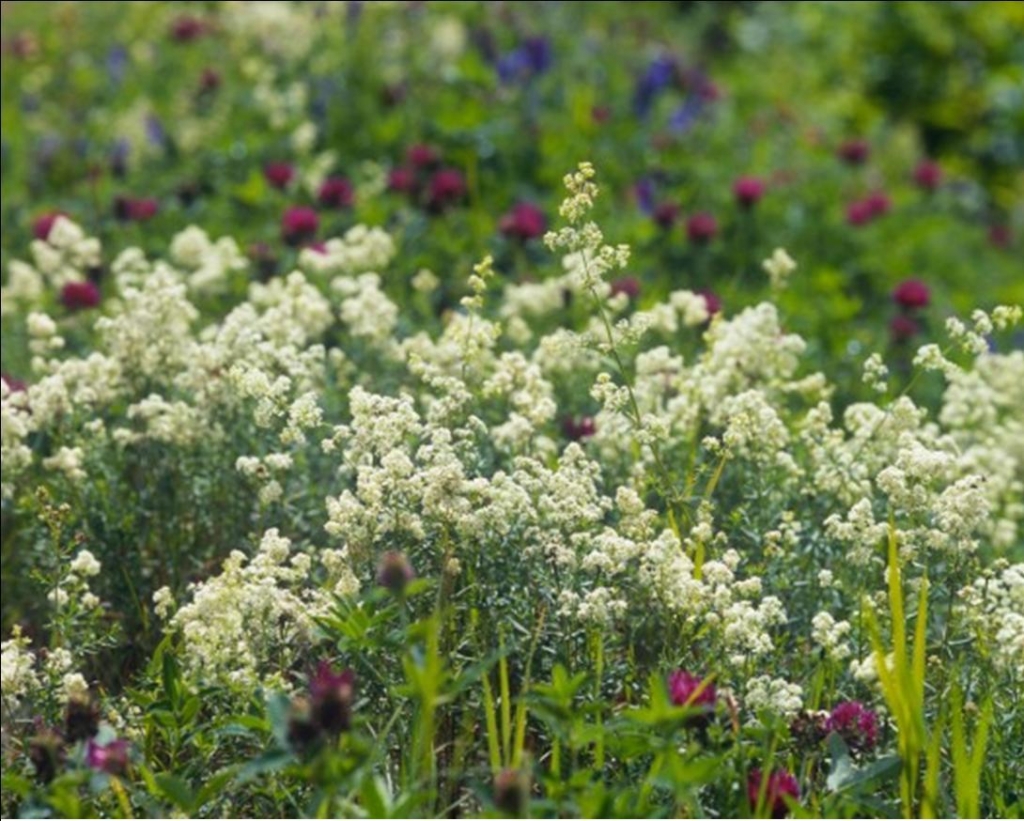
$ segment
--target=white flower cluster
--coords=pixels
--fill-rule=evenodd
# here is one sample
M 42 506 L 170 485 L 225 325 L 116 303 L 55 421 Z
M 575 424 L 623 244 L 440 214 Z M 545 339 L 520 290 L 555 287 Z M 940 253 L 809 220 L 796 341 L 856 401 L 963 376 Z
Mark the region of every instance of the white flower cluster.
M 991 649 L 992 659 L 996 666 L 1019 680 L 1024 674 L 1024 563 L 1006 566 L 998 575 L 992 573 L 960 591 L 961 609 L 976 632 L 985 639 L 983 646 Z
M 773 678 L 766 675 L 752 677 L 747 683 L 745 695 L 745 707 L 756 713 L 764 711 L 786 720 L 794 718 L 803 707 L 803 689 L 798 685 L 781 678 Z
M 314 639 L 316 616 L 325 613 L 331 602 L 329 594 L 312 579 L 314 564 L 309 554 L 292 552 L 290 541 L 273 528 L 264 533 L 258 550 L 251 560 L 238 550 L 232 552 L 218 576 L 190 586 L 189 599 L 170 619 L 166 629 L 181 633 L 184 644 L 184 655 L 190 674 L 204 681 L 250 688 L 273 681 L 279 685 L 283 683 L 279 677 Z M 335 576 L 347 575 L 342 588 L 351 592 L 358 587 L 346 565 L 335 562 Z M 169 591 L 161 590 L 154 595 L 155 604 L 165 616 L 173 606 Z

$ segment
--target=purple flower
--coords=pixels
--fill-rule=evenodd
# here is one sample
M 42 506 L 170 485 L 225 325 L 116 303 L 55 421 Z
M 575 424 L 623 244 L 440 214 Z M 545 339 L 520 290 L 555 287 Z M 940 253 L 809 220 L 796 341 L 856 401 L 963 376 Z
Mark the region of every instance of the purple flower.
M 848 205 L 846 211 L 846 218 L 849 225 L 856 226 L 861 226 L 866 224 L 871 220 L 873 213 L 870 203 L 866 200 L 857 200 Z
M 845 701 L 836 705 L 831 712 L 826 723 L 826 729 L 830 732 L 834 732 L 841 736 L 851 749 L 865 751 L 874 747 L 877 743 L 878 731 L 877 713 L 857 701 Z
M 635 115 L 639 118 L 646 118 L 650 111 L 658 94 L 676 80 L 678 69 L 676 61 L 668 55 L 660 55 L 653 60 L 639 79 L 634 92 L 633 107 Z
M 429 182 L 427 205 L 429 209 L 435 212 L 441 212 L 461 201 L 465 196 L 467 191 L 465 180 L 459 169 L 445 168 L 436 172 L 431 178 Z
M 733 192 L 738 204 L 742 207 L 746 208 L 750 208 L 757 204 L 763 196 L 765 192 L 765 184 L 760 178 L 748 176 L 738 178 L 733 186 Z
M 61 302 L 67 309 L 74 311 L 96 307 L 99 303 L 101 298 L 99 288 L 92 281 L 83 281 L 79 282 L 70 282 L 65 284 L 61 292 Z
M 347 179 L 340 177 L 328 177 L 321 185 L 318 192 L 318 202 L 325 207 L 338 209 L 350 207 L 353 203 L 354 195 L 352 185 Z
M 200 18 L 189 15 L 178 17 L 172 24 L 171 29 L 171 35 L 174 40 L 182 43 L 194 41 L 204 34 L 206 30 L 206 26 Z
M 926 307 L 930 301 L 930 289 L 926 283 L 918 279 L 909 279 L 899 283 L 893 292 L 892 298 L 901 308 L 909 310 Z
M 700 713 L 690 717 L 687 722 L 690 726 L 702 727 L 706 726 L 714 712 L 717 701 L 717 693 L 714 684 L 706 679 L 683 670 L 676 670 L 669 677 L 668 681 L 669 697 L 674 705 L 695 710 Z
M 795 777 L 785 769 L 776 769 L 767 779 L 767 784 L 764 783 L 764 776 L 759 769 L 755 769 L 750 772 L 747 787 L 748 800 L 752 810 L 756 811 L 759 805 L 759 800 L 763 787 L 765 794 L 764 809 L 768 810 L 773 818 L 783 818 L 789 811 L 787 796 L 795 801 L 799 799 L 800 793 L 799 785 Z
M 407 166 L 400 166 L 392 169 L 389 173 L 387 183 L 387 187 L 389 191 L 403 193 L 410 193 L 416 188 L 416 182 L 415 173 L 413 169 Z
M 329 734 L 336 735 L 348 730 L 351 726 L 352 710 L 355 693 L 355 676 L 351 668 L 336 672 L 327 661 L 321 661 L 309 684 L 311 717 L 316 727 Z
M 722 302 L 719 296 L 710 290 L 705 289 L 694 292 L 705 299 L 706 307 L 709 317 L 712 317 L 721 311 L 722 307 Z
M 929 192 L 936 190 L 941 183 L 943 177 L 941 166 L 937 163 L 931 160 L 926 159 L 919 162 L 913 173 L 914 182 L 922 189 Z
M 54 224 L 59 216 L 66 216 L 62 211 L 52 211 L 43 214 L 36 218 L 32 225 L 32 231 L 34 236 L 40 240 L 47 240 Z
M 407 162 L 414 168 L 424 168 L 436 165 L 440 160 L 440 154 L 436 148 L 426 144 L 416 144 L 408 148 L 406 155 Z
M 415 577 L 415 572 L 404 553 L 397 551 L 386 551 L 381 557 L 378 567 L 377 580 L 378 584 L 396 595 L 401 595 L 407 586 Z
M 842 161 L 850 165 L 860 165 L 867 161 L 870 153 L 870 145 L 865 139 L 851 139 L 842 143 L 837 150 L 837 154 Z
M 596 425 L 594 420 L 591 416 L 573 417 L 569 416 L 563 420 L 563 430 L 566 436 L 571 440 L 576 441 L 593 436 L 596 432 Z
M 701 212 L 691 216 L 687 222 L 687 235 L 690 241 L 696 244 L 706 244 L 712 240 L 717 233 L 718 228 L 717 221 L 714 216 L 709 213 Z
M 672 202 L 664 201 L 657 204 L 654 208 L 652 213 L 652 217 L 655 223 L 661 228 L 667 230 L 672 228 L 675 224 L 679 216 L 680 210 L 679 206 Z
M 613 281 L 610 286 L 610 295 L 615 296 L 619 294 L 624 294 L 631 300 L 635 300 L 639 295 L 641 288 L 640 281 L 635 277 L 622 277 Z
M 517 204 L 501 218 L 498 225 L 500 232 L 506 236 L 524 241 L 537 238 L 543 235 L 546 229 L 546 219 L 542 210 L 533 204 L 526 202 L 522 202 Z
M 894 317 L 890 323 L 890 334 L 894 343 L 901 344 L 906 342 L 913 337 L 920 333 L 920 326 L 915 320 L 908 316 L 901 314 Z
M 287 245 L 298 246 L 310 241 L 314 238 L 319 226 L 319 217 L 314 209 L 303 206 L 293 206 L 286 210 L 282 218 L 282 236 Z
M 126 739 L 116 739 L 104 745 L 100 745 L 92 740 L 88 741 L 86 752 L 86 763 L 90 768 L 113 775 L 123 775 L 127 772 L 129 760 L 128 761 L 129 743 Z
M 275 188 L 280 189 L 284 189 L 291 183 L 295 176 L 295 169 L 291 164 L 283 162 L 272 162 L 265 165 L 263 171 L 265 179 Z

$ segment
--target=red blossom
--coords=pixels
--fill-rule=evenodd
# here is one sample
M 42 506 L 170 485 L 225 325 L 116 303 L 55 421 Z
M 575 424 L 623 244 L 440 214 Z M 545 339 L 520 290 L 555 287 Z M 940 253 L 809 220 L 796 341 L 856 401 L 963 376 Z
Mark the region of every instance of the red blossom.
M 711 241 L 717 233 L 718 229 L 717 221 L 714 216 L 709 213 L 701 212 L 691 216 L 688 220 L 686 225 L 687 235 L 690 241 L 696 244 L 705 244 Z
M 872 748 L 877 744 L 878 730 L 878 721 L 876 713 L 857 701 L 845 701 L 836 705 L 831 712 L 826 722 L 826 731 L 838 733 L 851 749 L 864 751 Z
M 630 300 L 634 300 L 638 297 L 641 290 L 641 285 L 639 280 L 635 277 L 622 277 L 612 282 L 610 286 L 610 295 L 615 296 L 619 294 L 625 294 Z
M 537 238 L 543 235 L 546 229 L 546 219 L 542 210 L 533 204 L 526 202 L 522 202 L 517 204 L 500 219 L 498 227 L 502 234 L 508 237 L 524 241 Z
M 206 31 L 206 26 L 202 19 L 191 15 L 184 15 L 175 19 L 172 24 L 170 32 L 173 39 L 178 42 L 190 42 L 195 40 L 202 36 Z
M 710 290 L 704 289 L 694 292 L 698 295 L 704 297 L 709 318 L 719 313 L 722 308 L 722 303 L 720 297 Z
M 941 183 L 943 177 L 941 166 L 937 163 L 931 160 L 925 159 L 918 163 L 913 173 L 914 182 L 922 189 L 930 192 L 936 190 Z
M 904 343 L 920 333 L 920 327 L 917 321 L 906 315 L 901 314 L 894 317 L 890 323 L 890 332 L 893 342 L 900 344 Z
M 837 154 L 842 161 L 850 165 L 860 165 L 866 162 L 870 154 L 870 145 L 865 139 L 851 139 L 842 143 L 837 150 Z
M 48 239 L 50 232 L 58 217 L 66 216 L 62 211 L 51 211 L 38 216 L 34 221 L 32 225 L 32 231 L 35 238 L 44 241 Z
M 678 205 L 672 202 L 664 201 L 657 204 L 654 208 L 652 213 L 652 217 L 656 224 L 663 229 L 667 230 L 672 228 L 678 220 L 680 209 Z
M 354 193 L 352 185 L 347 179 L 340 177 L 328 177 L 321 185 L 318 192 L 318 202 L 325 207 L 338 209 L 351 207 L 354 200 Z
M 413 168 L 426 168 L 437 164 L 440 160 L 440 154 L 436 148 L 425 144 L 416 144 L 409 147 L 406 153 L 406 160 Z
M 763 787 L 765 796 L 764 803 L 764 808 L 769 811 L 773 818 L 783 818 L 790 811 L 786 800 L 787 796 L 795 801 L 799 799 L 800 793 L 799 785 L 795 777 L 785 769 L 777 769 L 768 776 L 766 785 L 762 773 L 759 769 L 755 769 L 750 772 L 747 786 L 748 800 L 752 810 L 756 810 Z
M 83 281 L 79 282 L 70 282 L 65 284 L 61 292 L 61 302 L 68 309 L 73 311 L 95 307 L 100 303 L 101 296 L 98 287 L 92 281 Z
M 86 753 L 86 763 L 90 768 L 113 775 L 124 775 L 127 771 L 129 761 L 128 757 L 129 743 L 126 739 L 116 739 L 102 746 L 91 739 L 88 743 Z
M 463 175 L 459 170 L 452 168 L 445 168 L 436 172 L 431 178 L 429 184 L 427 205 L 432 211 L 439 212 L 458 203 L 465 197 L 467 189 Z
M 298 246 L 313 241 L 319 226 L 319 217 L 314 209 L 304 206 L 294 206 L 287 208 L 282 217 L 282 236 L 287 245 Z
M 733 192 L 738 204 L 742 207 L 746 208 L 750 208 L 757 204 L 763 196 L 766 189 L 765 184 L 760 178 L 748 176 L 744 176 L 735 181 L 733 188 Z
M 892 294 L 893 300 L 903 309 L 925 308 L 930 302 L 930 289 L 926 283 L 918 279 L 908 279 L 898 284 Z
M 264 166 L 263 172 L 265 178 L 269 184 L 278 189 L 284 189 L 291 183 L 295 176 L 295 169 L 293 165 L 283 162 L 271 162 Z
M 594 420 L 591 416 L 573 417 L 569 416 L 563 420 L 563 430 L 566 436 L 571 440 L 576 441 L 593 436 L 596 432 L 596 425 Z
M 415 172 L 410 167 L 404 166 L 399 166 L 391 170 L 388 176 L 387 187 L 391 192 L 407 193 L 412 192 L 416 186 L 416 181 Z

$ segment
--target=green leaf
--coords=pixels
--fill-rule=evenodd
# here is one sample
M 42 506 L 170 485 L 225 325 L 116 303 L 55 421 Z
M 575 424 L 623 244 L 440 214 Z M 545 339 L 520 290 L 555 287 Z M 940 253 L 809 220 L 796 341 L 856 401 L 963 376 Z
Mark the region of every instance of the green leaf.
M 161 793 L 187 815 L 191 815 L 194 805 L 194 796 L 191 787 L 184 779 L 170 773 L 159 773 L 154 776 L 155 781 Z

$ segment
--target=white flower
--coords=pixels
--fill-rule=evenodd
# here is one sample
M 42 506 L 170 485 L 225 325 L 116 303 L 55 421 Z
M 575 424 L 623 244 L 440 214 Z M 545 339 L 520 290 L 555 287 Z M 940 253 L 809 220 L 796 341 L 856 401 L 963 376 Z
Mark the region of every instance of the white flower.
M 69 569 L 80 576 L 85 577 L 92 577 L 98 575 L 101 570 L 101 564 L 89 550 L 81 550 L 70 564 Z

